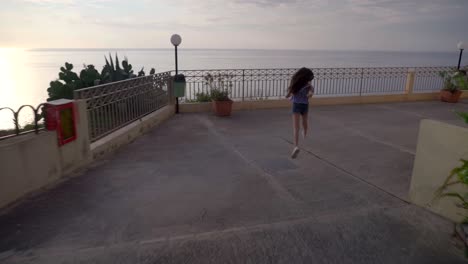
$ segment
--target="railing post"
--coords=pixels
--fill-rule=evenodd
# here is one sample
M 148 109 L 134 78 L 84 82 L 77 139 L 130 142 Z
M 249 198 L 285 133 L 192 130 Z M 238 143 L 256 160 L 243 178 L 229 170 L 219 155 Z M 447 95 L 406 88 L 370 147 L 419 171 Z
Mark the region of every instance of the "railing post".
M 244 101 L 244 100 L 245 96 L 244 98 L 245 83 L 245 71 L 243 68 L 242 73 L 242 101 Z
M 362 96 L 362 92 L 363 80 L 364 68 L 361 68 L 360 83 L 359 94 L 360 98 Z
M 413 92 L 415 77 L 415 70 L 412 68 L 408 69 L 406 84 L 405 90 L 405 94 L 412 94 Z
M 13 119 L 15 127 L 15 134 L 18 136 L 20 133 L 19 122 L 18 117 L 19 119 L 19 110 L 18 112 L 14 112 L 14 119 Z
M 87 161 L 91 161 L 91 153 L 90 149 L 91 141 L 91 125 L 89 117 L 89 113 L 86 99 L 76 100 L 75 98 L 74 103 L 76 107 L 77 120 L 76 125 L 78 140 L 83 144 L 80 144 L 81 148 L 80 155 L 83 155 L 83 159 Z

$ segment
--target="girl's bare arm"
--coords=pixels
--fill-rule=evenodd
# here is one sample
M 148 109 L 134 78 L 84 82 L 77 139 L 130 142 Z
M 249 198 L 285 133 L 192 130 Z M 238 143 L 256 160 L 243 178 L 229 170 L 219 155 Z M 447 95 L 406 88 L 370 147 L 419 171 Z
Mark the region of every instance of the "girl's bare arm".
M 313 96 L 314 92 L 314 87 L 311 85 L 308 92 L 307 97 L 310 98 Z

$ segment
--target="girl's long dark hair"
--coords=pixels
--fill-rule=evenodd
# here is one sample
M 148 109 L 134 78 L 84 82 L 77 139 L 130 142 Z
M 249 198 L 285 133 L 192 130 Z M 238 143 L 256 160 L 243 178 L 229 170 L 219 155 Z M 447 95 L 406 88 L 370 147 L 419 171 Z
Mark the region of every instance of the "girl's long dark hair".
M 314 79 L 314 75 L 312 71 L 309 69 L 304 67 L 300 69 L 293 75 L 290 84 L 288 88 L 288 92 L 292 94 L 295 94 L 301 89 L 310 81 Z

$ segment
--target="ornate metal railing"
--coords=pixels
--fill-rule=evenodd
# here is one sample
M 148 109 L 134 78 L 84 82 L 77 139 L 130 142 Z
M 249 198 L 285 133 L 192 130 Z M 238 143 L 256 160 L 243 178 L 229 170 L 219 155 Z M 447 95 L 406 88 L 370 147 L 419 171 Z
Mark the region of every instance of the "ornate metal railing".
M 415 68 L 405 67 L 381 67 L 379 68 L 312 68 L 315 75 L 313 83 L 316 89 L 314 93 L 318 96 L 348 96 L 357 95 L 361 96 L 379 94 L 396 94 L 405 92 L 408 75 L 411 71 L 415 72 L 414 92 L 427 92 L 440 90 L 444 84 L 438 72 L 453 70 L 453 67 L 419 67 Z M 182 101 L 195 101 L 198 93 L 209 93 L 211 88 L 205 81 L 205 77 L 209 74 L 216 78 L 221 76 L 224 80 L 224 84 L 228 89 L 233 100 L 256 100 L 284 98 L 291 78 L 297 69 L 288 69 L 233 69 L 211 70 L 183 70 L 179 72 L 185 75 L 187 86 L 186 96 Z
M 169 100 L 168 87 L 171 80 L 171 72 L 164 72 L 151 75 L 92 87 L 74 91 L 74 98 L 79 99 L 86 100 L 87 106 L 90 140 L 94 141 L 124 126 L 129 123 L 139 119 L 146 115 L 155 111 L 168 104 Z
M 439 76 L 440 72 L 454 71 L 457 67 L 451 67 L 443 66 L 441 67 L 420 67 L 414 68 L 415 75 L 415 79 L 413 89 L 414 92 L 424 92 L 439 91 L 443 86 L 443 79 Z
M 42 121 L 44 117 L 43 113 L 44 109 L 44 102 L 36 107 L 29 105 L 23 105 L 19 107 L 16 111 L 9 107 L 4 107 L 0 108 L 0 112 L 7 112 L 11 113 L 11 118 L 14 128 L 12 129 L 0 129 L 0 140 L 1 140 L 17 136 L 34 132 L 37 134 L 40 130 L 44 129 L 44 125 L 43 125 Z M 28 121 L 24 120 L 20 120 L 20 112 L 25 109 L 30 109 L 32 112 L 32 118 Z
M 313 69 L 314 73 L 316 77 L 313 82 L 316 87 L 316 95 L 329 96 L 363 95 L 380 94 L 401 93 L 405 91 L 406 80 L 408 72 L 408 68 L 402 67 L 387 67 L 385 68 L 325 68 Z
M 187 91 L 185 99 L 187 101 L 195 100 L 198 93 L 208 93 L 210 89 L 204 78 L 209 74 L 215 77 L 222 76 L 229 85 L 230 97 L 235 100 L 279 99 L 285 96 L 291 77 L 298 69 L 227 69 L 225 70 L 184 70 L 179 72 L 185 75 L 187 83 Z M 404 92 L 408 70 L 406 67 L 387 67 L 385 68 L 316 68 L 312 69 L 315 75 L 313 84 L 316 88 L 316 95 L 323 96 L 334 96 L 361 95 L 385 93 L 395 93 Z
M 94 141 L 168 104 L 169 100 L 169 93 L 168 88 L 174 72 L 170 71 L 142 77 L 81 89 L 74 92 L 75 99 L 86 100 L 88 109 L 89 131 L 91 140 Z M 437 91 L 443 87 L 443 81 L 438 72 L 455 70 L 455 67 L 382 67 L 380 68 L 312 68 L 315 75 L 314 83 L 316 96 L 363 96 L 377 94 L 394 94 L 405 93 L 409 74 L 414 74 L 413 92 L 430 92 Z M 210 75 L 223 78 L 223 86 L 228 88 L 231 98 L 235 100 L 260 100 L 284 98 L 291 78 L 296 69 L 228 69 L 206 70 L 183 70 L 179 72 L 185 75 L 187 83 L 186 97 L 181 99 L 186 102 L 196 99 L 197 93 L 209 93 L 211 88 L 206 84 L 205 76 Z M 16 111 L 10 108 L 0 108 L 0 111 L 11 111 L 14 129 L 0 130 L 0 139 L 35 131 L 36 133 L 41 129 L 42 109 L 43 103 L 35 108 L 29 105 L 22 106 Z M 34 123 L 22 128 L 19 119 L 19 112 L 26 108 L 32 109 L 34 116 Z

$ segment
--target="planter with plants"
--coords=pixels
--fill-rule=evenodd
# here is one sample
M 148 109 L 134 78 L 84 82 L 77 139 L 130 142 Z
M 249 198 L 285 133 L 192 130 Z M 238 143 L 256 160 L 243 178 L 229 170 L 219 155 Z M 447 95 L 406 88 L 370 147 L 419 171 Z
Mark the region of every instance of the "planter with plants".
M 228 91 L 224 91 L 216 89 L 213 89 L 211 93 L 211 97 L 213 106 L 213 110 L 216 115 L 221 116 L 230 116 L 232 111 L 232 106 L 233 102 L 228 96 Z
M 232 111 L 232 107 L 233 101 L 229 97 L 229 92 L 232 87 L 232 76 L 225 74 L 219 74 L 215 76 L 210 74 L 205 75 L 205 84 L 211 89 L 210 95 L 213 107 L 214 113 L 219 116 L 230 116 Z
M 440 100 L 444 102 L 454 103 L 458 102 L 463 90 L 468 89 L 468 82 L 467 77 L 466 70 L 459 70 L 452 72 L 440 72 L 440 76 L 444 79 L 444 88 L 440 92 Z

